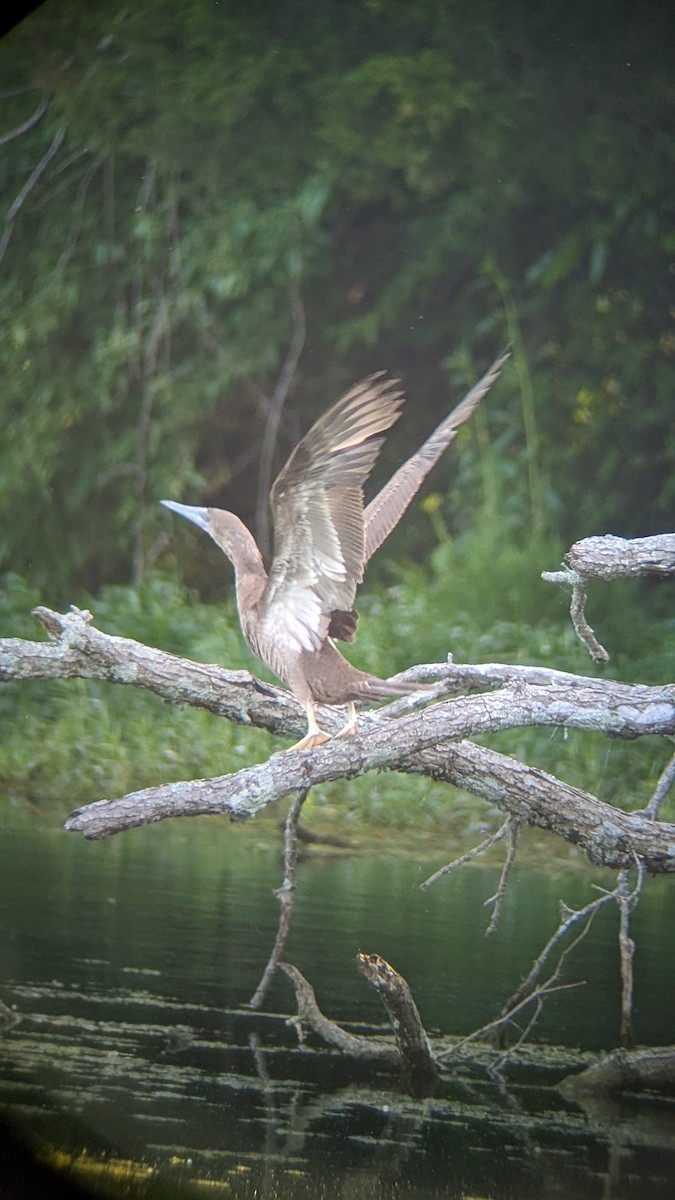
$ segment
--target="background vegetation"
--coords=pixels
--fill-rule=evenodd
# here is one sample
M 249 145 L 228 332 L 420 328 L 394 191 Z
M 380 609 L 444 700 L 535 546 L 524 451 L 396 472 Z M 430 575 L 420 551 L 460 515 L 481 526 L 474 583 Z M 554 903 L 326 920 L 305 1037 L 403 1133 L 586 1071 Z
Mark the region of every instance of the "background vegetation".
M 3 633 L 31 636 L 31 603 L 90 605 L 100 626 L 197 657 L 248 666 L 229 603 L 227 566 L 192 528 L 180 528 L 156 502 L 164 496 L 234 508 L 264 536 L 262 447 L 266 420 L 292 357 L 298 355 L 279 431 L 276 465 L 308 424 L 358 376 L 383 367 L 402 378 L 411 401 L 387 449 L 382 474 L 416 446 L 506 341 L 514 347 L 511 365 L 433 479 L 433 491 L 373 563 L 357 659 L 385 675 L 413 661 L 456 657 L 546 662 L 587 672 L 590 666 L 567 632 L 563 597 L 537 581 L 573 539 L 592 533 L 646 534 L 672 527 L 675 472 L 673 405 L 673 6 L 600 0 L 596 4 L 483 0 L 361 0 L 240 4 L 237 0 L 145 0 L 141 5 L 49 1 L 2 42 L 0 296 L 1 323 L 0 570 L 5 570 Z M 265 749 L 203 714 L 170 713 L 148 698 L 72 683 L 3 691 L 3 716 L 14 731 L 0 754 L 0 779 L 37 797 L 67 788 L 75 800 L 168 775 L 205 774 Z M 619 652 L 609 669 L 647 681 L 660 679 L 675 635 L 664 588 L 616 588 L 601 591 L 602 638 Z M 569 779 L 570 748 L 539 741 L 536 761 L 564 758 Z M 653 746 L 634 777 L 657 773 L 660 763 Z

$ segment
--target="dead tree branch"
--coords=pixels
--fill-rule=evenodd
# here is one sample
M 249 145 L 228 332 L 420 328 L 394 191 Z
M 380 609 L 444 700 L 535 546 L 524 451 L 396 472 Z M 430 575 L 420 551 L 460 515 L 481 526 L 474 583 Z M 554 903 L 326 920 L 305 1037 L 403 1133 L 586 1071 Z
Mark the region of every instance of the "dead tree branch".
M 28 118 L 18 126 L 6 133 L 0 135 L 0 146 L 4 145 L 30 131 L 38 124 L 48 107 L 51 99 L 50 93 L 43 94 L 37 107 L 30 117 Z M 3 92 L 0 99 L 4 99 L 8 98 L 35 90 L 34 88 L 25 88 L 9 92 Z
M 627 539 L 611 535 L 583 539 L 572 546 L 566 556 L 566 563 L 586 579 L 614 580 L 654 575 L 662 577 L 675 577 L 675 533 L 632 539 Z
M 662 578 L 675 577 L 675 534 L 663 534 L 655 536 L 633 539 L 626 539 L 612 535 L 586 538 L 574 544 L 566 555 L 562 571 L 542 572 L 542 580 L 571 587 L 570 614 L 575 631 L 595 662 L 609 662 L 610 655 L 598 640 L 585 615 L 588 582 L 592 580 L 607 581 L 645 576 L 656 576 Z
M 493 934 L 497 928 L 500 917 L 509 876 L 515 860 L 518 846 L 520 832 L 522 823 L 511 816 L 508 820 L 507 837 L 507 853 L 500 877 L 496 893 L 484 902 L 485 906 L 493 905 L 493 910 L 489 923 L 486 929 L 486 936 Z
M 537 957 L 526 977 L 515 992 L 505 1003 L 494 1026 L 503 1029 L 508 1022 L 511 1014 L 519 1012 L 523 1003 L 533 996 L 537 995 L 542 972 L 554 951 L 578 925 L 582 925 L 581 931 L 570 945 L 561 953 L 556 967 L 549 979 L 549 983 L 559 977 L 563 962 L 570 952 L 586 936 L 598 912 L 608 904 L 615 903 L 625 908 L 626 934 L 628 914 L 635 906 L 641 893 L 644 879 L 644 871 L 640 868 L 633 892 L 629 891 L 627 871 L 620 872 L 616 887 L 611 891 L 603 891 L 601 895 L 580 909 L 574 911 L 561 901 L 560 908 L 560 923 Z M 632 979 L 629 991 L 632 997 Z M 622 979 L 624 977 L 622 958 Z
M 569 1094 L 588 1092 L 638 1092 L 642 1091 L 672 1093 L 675 1082 L 675 1046 L 656 1046 L 645 1050 L 633 1051 L 621 1048 L 579 1073 L 567 1076 L 559 1086 Z
M 633 1002 L 635 941 L 630 935 L 630 915 L 641 890 L 642 878 L 641 872 L 636 892 L 630 893 L 629 874 L 627 870 L 619 872 L 619 879 L 616 890 L 616 897 L 620 915 L 619 928 L 619 944 L 621 983 L 621 1006 L 620 1039 L 623 1046 L 633 1045 Z
M 512 818 L 508 816 L 506 820 L 497 830 L 471 849 L 449 863 L 440 868 L 420 884 L 420 890 L 426 890 L 440 879 L 465 865 L 487 851 L 492 846 L 496 844 L 509 834 Z
M 569 920 L 559 927 L 537 959 L 527 978 L 514 995 L 506 1002 L 497 1018 L 468 1034 L 438 1058 L 442 1061 L 446 1061 L 459 1054 L 468 1044 L 485 1039 L 486 1035 L 492 1035 L 500 1052 L 500 1066 L 505 1065 L 507 1058 L 527 1040 L 543 1009 L 545 1001 L 550 994 L 583 986 L 583 981 L 568 983 L 559 982 L 567 959 L 586 936 L 601 903 L 596 902 L 584 912 L 586 923 L 571 943 L 562 949 L 548 978 L 539 983 L 541 968 L 548 957 L 553 946 L 559 943 L 561 938 L 573 925 Z M 514 1027 L 519 1031 L 516 1040 L 510 1047 L 504 1048 L 506 1029 Z M 520 1028 L 515 1019 L 532 1006 L 532 1012 L 525 1026 Z
M 675 753 L 664 769 L 658 781 L 653 795 L 649 803 L 644 811 L 644 815 L 653 820 L 658 820 L 661 807 L 670 789 L 675 781 Z
M 130 794 L 118 800 L 96 802 L 72 813 L 65 828 L 93 839 L 171 817 L 227 812 L 234 820 L 250 817 L 280 798 L 332 780 L 357 777 L 373 770 L 393 770 L 441 779 L 481 797 L 521 821 L 549 829 L 582 848 L 594 863 L 621 868 L 642 861 L 649 872 L 675 872 L 675 826 L 619 810 L 537 769 L 465 740 L 477 734 L 532 725 L 596 730 L 622 738 L 675 733 L 675 686 L 650 687 L 589 679 L 555 683 L 556 672 L 547 672 L 548 685 L 519 682 L 518 668 L 509 668 L 511 680 L 495 691 L 445 700 L 392 721 L 386 708 L 362 715 L 359 736 L 331 742 L 315 751 L 276 753 L 264 763 L 221 777 L 167 784 Z M 40 644 L 10 638 L 0 643 L 0 680 L 70 677 L 102 679 L 147 688 L 170 703 L 200 706 L 238 723 L 258 726 L 285 737 L 297 736 L 303 727 L 301 711 L 286 691 L 256 681 L 250 674 L 194 663 L 94 629 L 90 615 L 76 610 L 62 616 L 42 607 L 34 612 L 54 641 Z M 456 680 L 460 667 L 424 667 L 425 673 Z M 342 714 L 326 709 L 326 728 L 338 729 Z M 468 679 L 476 679 L 475 668 L 468 668 Z
M 298 836 L 298 828 L 302 807 L 308 794 L 306 790 L 297 795 L 294 799 L 285 823 L 284 840 L 284 880 L 275 893 L 280 905 L 280 917 L 275 943 L 262 977 L 250 1002 L 252 1008 L 256 1009 L 261 1008 L 284 949 L 290 927 L 295 898 Z
M 60 127 L 55 134 L 47 150 L 35 167 L 15 198 L 8 211 L 5 218 L 5 227 L 0 238 L 0 263 L 3 259 L 13 233 L 15 220 L 21 208 L 27 197 L 52 159 L 58 151 L 64 139 L 66 131 L 65 127 Z
M 376 1040 L 351 1034 L 323 1014 L 319 1008 L 313 988 L 298 969 L 290 963 L 279 962 L 279 967 L 289 978 L 294 988 L 298 1010 L 297 1016 L 288 1020 L 295 1027 L 301 1044 L 305 1041 L 305 1027 L 313 1030 L 323 1040 L 355 1058 L 377 1059 L 393 1065 L 400 1065 L 399 1053 L 396 1047 Z
M 324 1041 L 354 1058 L 379 1061 L 402 1068 L 409 1089 L 415 1096 L 427 1096 L 432 1092 L 439 1078 L 438 1066 L 408 983 L 387 961 L 377 954 L 359 953 L 356 958 L 357 969 L 377 992 L 386 1009 L 394 1031 L 396 1042 L 395 1046 L 381 1040 L 351 1034 L 323 1014 L 318 1005 L 313 987 L 295 966 L 280 961 L 279 967 L 293 983 L 298 1011 L 289 1021 L 296 1029 L 300 1043 L 304 1043 L 306 1028 L 310 1029 Z
M 417 1096 L 430 1095 L 439 1079 L 439 1072 L 428 1037 L 408 983 L 384 958 L 377 954 L 358 953 L 356 961 L 358 970 L 377 992 L 386 1008 L 395 1034 L 397 1047 L 410 1089 Z

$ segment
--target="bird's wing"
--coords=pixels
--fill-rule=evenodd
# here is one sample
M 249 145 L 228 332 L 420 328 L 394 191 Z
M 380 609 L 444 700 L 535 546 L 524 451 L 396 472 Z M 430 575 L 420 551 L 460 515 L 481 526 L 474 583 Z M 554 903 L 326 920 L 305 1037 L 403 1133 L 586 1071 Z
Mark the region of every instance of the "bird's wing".
M 301 649 L 318 649 L 327 635 L 331 612 L 351 609 L 366 559 L 363 508 L 363 486 L 383 442 L 382 434 L 397 420 L 404 397 L 397 382 L 385 378 L 381 372 L 359 383 L 318 420 L 297 446 L 272 487 L 271 500 L 275 529 L 274 552 L 264 604 L 264 621 L 271 628 L 283 628 Z
M 364 513 L 365 531 L 365 564 L 379 547 L 398 523 L 427 476 L 455 435 L 457 430 L 470 416 L 481 399 L 491 387 L 509 356 L 507 352 L 497 358 L 483 376 L 459 404 L 438 426 L 417 452 L 402 465 L 367 506 Z

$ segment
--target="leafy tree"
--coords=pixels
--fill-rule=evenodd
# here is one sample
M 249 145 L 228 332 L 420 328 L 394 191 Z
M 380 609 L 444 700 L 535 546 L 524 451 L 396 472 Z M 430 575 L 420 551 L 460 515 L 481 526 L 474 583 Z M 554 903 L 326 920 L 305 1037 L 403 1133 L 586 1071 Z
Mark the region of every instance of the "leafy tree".
M 59 599 L 71 599 L 72 587 L 140 578 L 166 547 L 166 526 L 155 500 L 183 494 L 233 506 L 246 518 L 256 510 L 258 461 L 269 404 L 292 344 L 304 343 L 280 437 L 279 453 L 355 376 L 383 366 L 401 373 L 411 394 L 407 436 L 420 438 L 449 405 L 448 383 L 462 387 L 501 342 L 513 342 L 515 370 L 462 449 L 451 506 L 465 515 L 479 508 L 514 539 L 552 531 L 566 538 L 609 528 L 627 534 L 652 532 L 665 525 L 673 499 L 672 337 L 672 14 L 667 5 L 521 3 L 353 0 L 346 4 L 215 5 L 206 0 L 150 0 L 135 6 L 47 3 L 4 41 L 0 176 L 5 224 L 0 247 L 0 341 L 3 357 L 1 503 L 11 518 L 2 531 L 2 558 Z

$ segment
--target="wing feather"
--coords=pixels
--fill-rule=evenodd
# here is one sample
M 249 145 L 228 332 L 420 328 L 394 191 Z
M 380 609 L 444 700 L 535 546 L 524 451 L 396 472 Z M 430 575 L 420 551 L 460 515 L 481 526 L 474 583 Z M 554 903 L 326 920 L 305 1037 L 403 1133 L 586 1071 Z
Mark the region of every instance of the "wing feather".
M 402 465 L 367 506 L 364 513 L 365 529 L 365 561 L 366 563 L 398 523 L 427 476 L 454 437 L 459 427 L 469 418 L 480 401 L 495 381 L 509 356 L 507 352 L 497 358 L 488 370 L 457 406 L 438 426 L 417 452 Z
M 381 448 L 384 433 L 397 420 L 404 397 L 397 383 L 378 373 L 356 385 L 317 421 L 297 446 L 272 487 L 271 496 L 275 532 L 274 553 L 265 596 L 265 622 L 293 630 L 293 642 L 304 649 L 318 649 L 328 633 L 332 611 L 352 609 L 356 588 L 362 579 L 365 560 L 365 537 L 363 507 L 363 486 Z

